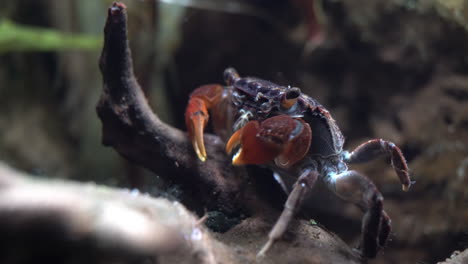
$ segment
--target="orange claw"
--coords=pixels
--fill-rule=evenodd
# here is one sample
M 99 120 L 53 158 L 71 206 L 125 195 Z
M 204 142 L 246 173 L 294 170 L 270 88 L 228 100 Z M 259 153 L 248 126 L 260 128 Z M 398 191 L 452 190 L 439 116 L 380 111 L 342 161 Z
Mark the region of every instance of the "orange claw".
M 205 85 L 198 88 L 192 92 L 185 114 L 185 120 L 189 135 L 194 149 L 199 159 L 204 162 L 207 156 L 203 136 L 204 129 L 209 119 L 208 110 L 217 104 L 218 104 L 222 96 L 223 90 L 222 86 L 218 85 Z
M 300 119 L 295 119 L 285 115 L 281 115 L 267 119 L 260 124 L 258 121 L 250 121 L 242 128 L 234 133 L 229 140 L 226 146 L 226 150 L 229 155 L 235 147 L 240 145 L 239 151 L 233 156 L 232 161 L 234 165 L 253 164 L 264 164 L 274 160 L 278 167 L 287 168 L 295 164 L 303 158 L 307 153 L 310 147 L 312 132 L 309 125 Z
M 226 151 L 229 155 L 235 147 L 241 145 L 237 153 L 233 156 L 232 161 L 234 165 L 257 164 L 264 164 L 274 159 L 281 151 L 281 146 L 270 144 L 262 140 L 258 135 L 260 126 L 258 121 L 250 121 L 243 127 L 234 133 L 229 140 L 226 146 Z
M 189 104 L 186 111 L 186 124 L 190 138 L 192 139 L 192 144 L 195 151 L 197 155 L 201 161 L 205 161 L 207 156 L 204 144 L 203 131 L 207 123 L 209 118 L 208 111 L 204 102 L 199 98 L 195 97 L 190 99 Z
M 290 138 L 284 148 L 283 152 L 275 159 L 275 163 L 280 167 L 287 168 L 293 165 L 302 159 L 303 159 L 309 150 L 311 142 L 312 132 L 310 126 L 302 120 L 296 119 L 295 122 L 302 122 L 297 124 L 301 131 L 295 135 Z

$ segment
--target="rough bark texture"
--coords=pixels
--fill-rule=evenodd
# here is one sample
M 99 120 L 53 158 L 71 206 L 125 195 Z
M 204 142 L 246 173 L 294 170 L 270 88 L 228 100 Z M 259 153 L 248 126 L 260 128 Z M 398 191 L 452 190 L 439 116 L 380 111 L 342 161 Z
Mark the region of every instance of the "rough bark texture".
M 81 184 L 62 181 L 53 181 L 33 179 L 0 163 L 0 231 L 2 235 L 0 242 L 0 263 L 158 263 L 216 263 L 215 258 L 229 262 L 231 257 L 227 248 L 214 240 L 195 216 L 178 203 L 159 198 L 152 198 L 147 195 L 133 191 L 116 189 L 90 184 Z M 223 257 L 217 257 L 212 254 L 219 254 Z
M 91 184 L 82 184 L 63 181 L 38 180 L 0 163 L 0 253 L 0 262 L 8 264 L 13 263 L 154 263 L 162 264 L 182 263 L 201 263 L 205 264 L 224 263 L 256 263 L 255 254 L 262 244 L 272 224 L 271 219 L 257 217 L 249 218 L 224 235 L 216 234 L 217 240 L 203 225 L 203 220 L 198 219 L 181 204 L 134 191 L 117 189 Z M 286 241 L 279 242 L 261 263 L 360 263 L 356 254 L 344 242 L 315 225 L 311 225 L 303 221 L 294 223 Z

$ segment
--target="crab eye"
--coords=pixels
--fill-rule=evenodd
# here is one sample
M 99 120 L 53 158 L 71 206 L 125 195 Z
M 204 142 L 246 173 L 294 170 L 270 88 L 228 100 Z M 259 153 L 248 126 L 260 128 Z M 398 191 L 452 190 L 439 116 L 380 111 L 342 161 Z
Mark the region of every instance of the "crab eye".
M 225 70 L 223 76 L 225 81 L 228 85 L 232 85 L 234 82 L 240 78 L 238 73 L 237 72 L 234 68 L 229 68 Z
M 297 101 L 298 97 L 300 96 L 301 92 L 299 88 L 298 88 L 295 87 L 288 90 L 287 91 L 283 96 L 281 102 L 281 106 L 286 109 L 288 109 L 292 107 Z

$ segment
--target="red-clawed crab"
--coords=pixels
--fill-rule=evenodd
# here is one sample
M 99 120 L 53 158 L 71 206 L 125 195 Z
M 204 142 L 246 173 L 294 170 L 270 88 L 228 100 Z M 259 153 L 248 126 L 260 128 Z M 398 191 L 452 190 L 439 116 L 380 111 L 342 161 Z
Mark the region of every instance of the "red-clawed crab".
M 363 218 L 361 247 L 363 255 L 370 258 L 375 257 L 379 249 L 385 245 L 391 230 L 390 219 L 383 209 L 383 196 L 368 178 L 353 170 L 348 170 L 347 164 L 361 163 L 383 156 L 388 156 L 394 169 L 400 180 L 405 191 L 411 186 L 411 182 L 406 161 L 400 149 L 393 143 L 380 139 L 369 140 L 350 152 L 343 150 L 344 138 L 330 113 L 314 99 L 302 93 L 299 88 L 281 86 L 265 80 L 249 77 L 241 78 L 233 68 L 224 71 L 224 78 L 228 86 L 214 84 L 201 86 L 192 92 L 185 114 L 185 120 L 194 149 L 200 160 L 204 161 L 207 157 L 204 145 L 203 132 L 209 118 L 208 111 L 210 109 L 215 131 L 226 143 L 226 150 L 228 154 L 237 149 L 231 160 L 234 165 L 255 164 L 267 166 L 279 175 L 285 175 L 297 177 L 280 217 L 269 234 L 269 240 L 259 252 L 261 257 L 276 240 L 281 237 L 294 214 L 300 206 L 306 193 L 311 189 L 318 177 L 338 196 L 359 206 L 365 213 Z

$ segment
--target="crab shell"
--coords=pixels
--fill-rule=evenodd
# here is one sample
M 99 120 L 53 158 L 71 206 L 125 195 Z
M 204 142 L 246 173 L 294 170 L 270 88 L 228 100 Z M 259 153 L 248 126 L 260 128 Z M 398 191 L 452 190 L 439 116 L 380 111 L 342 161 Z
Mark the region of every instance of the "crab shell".
M 248 121 L 255 120 L 262 122 L 275 116 L 286 115 L 296 119 L 300 119 L 310 126 L 312 132 L 312 136 L 309 150 L 307 155 L 312 157 L 323 159 L 340 156 L 343 150 L 344 138 L 335 121 L 327 110 L 315 100 L 307 95 L 302 93 L 299 88 L 287 86 L 283 86 L 264 80 L 252 77 L 248 77 L 240 78 L 234 74 L 232 69 L 225 70 L 225 78 L 228 85 L 225 89 L 229 91 L 230 103 L 230 109 L 225 109 L 224 113 L 229 112 L 225 116 L 233 117 L 227 127 L 222 128 L 218 128 L 218 131 L 225 129 L 229 132 L 219 132 L 220 135 L 230 134 L 242 128 Z M 289 98 L 294 98 L 294 103 L 286 108 L 282 104 L 287 100 L 292 100 Z M 214 115 L 224 112 L 214 111 Z

